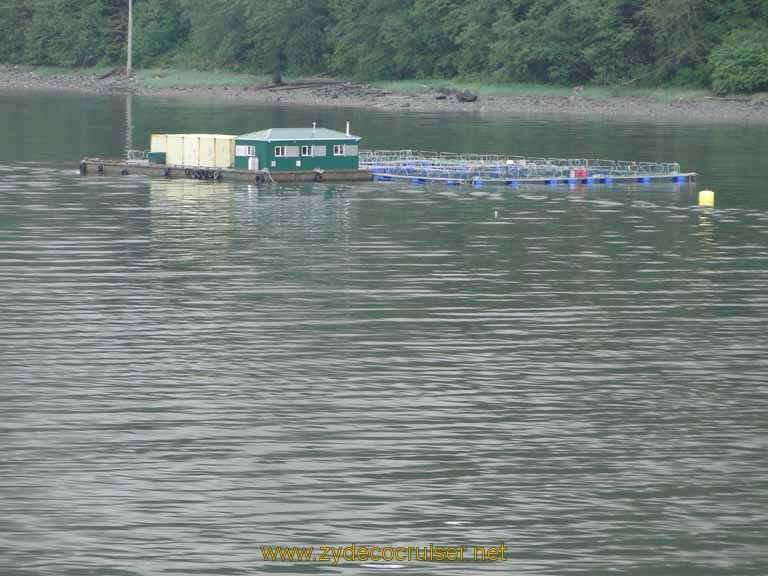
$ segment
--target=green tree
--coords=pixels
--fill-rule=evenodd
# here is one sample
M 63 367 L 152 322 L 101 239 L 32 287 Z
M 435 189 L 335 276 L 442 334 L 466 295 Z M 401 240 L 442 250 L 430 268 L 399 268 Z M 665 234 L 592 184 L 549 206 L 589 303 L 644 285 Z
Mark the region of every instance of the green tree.
M 140 66 L 161 62 L 259 72 L 303 74 L 328 73 L 367 79 L 469 76 L 514 81 L 611 84 L 629 81 L 648 84 L 666 82 L 712 84 L 719 90 L 754 90 L 762 86 L 760 44 L 768 27 L 768 0 L 473 0 L 317 0 L 135 0 L 135 58 Z M 1 0 L 0 5 L 0 61 L 78 66 L 125 61 L 127 0 Z
M 100 58 L 104 63 L 113 64 L 124 64 L 126 53 L 128 3 L 127 0 L 102 0 L 102 6 L 100 20 L 95 22 L 90 22 L 90 26 L 95 27 L 99 30 L 101 41 L 101 54 Z M 133 2 L 139 7 L 139 2 Z
M 334 40 L 331 66 L 334 71 L 355 76 L 359 78 L 401 78 L 407 76 L 400 58 L 396 59 L 397 45 L 410 31 L 407 15 L 407 10 L 412 3 L 407 0 L 371 0 L 365 4 L 365 10 L 360 10 L 360 3 L 356 0 L 331 0 L 331 8 L 336 22 L 332 32 Z
M 243 5 L 249 3 L 244 0 L 181 0 L 181 7 L 188 15 L 190 29 L 188 50 L 195 59 L 202 63 L 239 68 L 248 60 L 253 46 L 252 30 L 250 30 L 243 15 Z
M 148 65 L 176 53 L 187 37 L 187 23 L 183 16 L 181 7 L 176 0 L 144 0 L 137 4 L 135 32 L 135 57 L 138 65 Z
M 452 62 L 452 68 L 458 73 L 464 75 L 479 75 L 493 73 L 498 66 L 492 57 L 493 48 L 498 39 L 497 33 L 501 31 L 503 27 L 496 27 L 497 19 L 509 2 L 505 0 L 478 0 L 472 3 L 455 2 L 451 12 L 444 21 L 445 30 L 449 35 L 456 47 L 448 56 Z
M 637 32 L 622 12 L 620 4 L 598 0 L 541 0 L 537 2 L 510 1 L 510 9 L 503 12 L 496 21 L 494 31 L 496 39 L 492 52 L 494 65 L 502 79 L 562 83 L 582 83 L 593 81 L 608 83 L 629 75 L 639 58 L 632 52 L 638 43 Z
M 244 14 L 254 35 L 254 43 L 250 57 L 250 61 L 255 69 L 281 75 L 286 72 L 299 73 L 309 73 L 323 70 L 327 63 L 326 55 L 329 51 L 328 36 L 328 29 L 330 25 L 330 13 L 328 3 L 324 0 L 316 0 L 309 2 L 302 0 L 264 0 L 260 2 L 249 2 L 245 7 Z
M 713 30 L 706 25 L 714 3 L 710 0 L 647 0 L 642 15 L 646 26 L 653 40 L 653 47 L 658 80 L 669 78 L 681 69 L 698 67 L 706 62 L 707 55 L 715 40 L 712 36 Z
M 728 35 L 722 45 L 713 51 L 711 58 L 712 70 L 712 86 L 715 91 L 721 94 L 734 93 L 749 93 L 761 91 L 768 91 L 768 29 L 756 27 L 734 31 Z
M 26 28 L 32 16 L 32 11 L 27 0 L 5 0 L 0 6 L 0 62 L 21 62 L 24 58 L 26 47 Z
M 68 66 L 84 66 L 93 65 L 101 61 L 104 47 L 103 39 L 98 27 L 101 18 L 103 7 L 102 3 L 93 1 L 81 3 L 76 0 L 51 0 L 48 4 L 34 10 L 25 32 L 25 49 L 24 58 L 31 63 Z

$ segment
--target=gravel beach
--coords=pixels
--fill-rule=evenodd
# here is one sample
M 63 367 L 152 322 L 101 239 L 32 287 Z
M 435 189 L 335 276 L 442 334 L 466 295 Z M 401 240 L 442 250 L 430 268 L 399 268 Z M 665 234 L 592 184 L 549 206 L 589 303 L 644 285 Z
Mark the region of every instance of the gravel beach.
M 320 80 L 295 81 L 279 87 L 259 85 L 201 87 L 149 88 L 132 79 L 118 75 L 104 76 L 73 74 L 42 75 L 30 70 L 12 66 L 0 65 L 0 90 L 20 90 L 67 91 L 94 94 L 120 94 L 131 93 L 167 97 L 208 97 L 267 104 L 311 106 L 350 107 L 380 110 L 426 112 L 498 114 L 530 113 L 617 117 L 725 122 L 768 123 L 768 99 L 743 97 L 668 100 L 645 97 L 590 97 L 577 92 L 567 96 L 527 95 L 480 95 L 475 102 L 463 102 L 453 93 L 438 92 L 426 86 L 420 91 L 396 92 L 368 85 Z

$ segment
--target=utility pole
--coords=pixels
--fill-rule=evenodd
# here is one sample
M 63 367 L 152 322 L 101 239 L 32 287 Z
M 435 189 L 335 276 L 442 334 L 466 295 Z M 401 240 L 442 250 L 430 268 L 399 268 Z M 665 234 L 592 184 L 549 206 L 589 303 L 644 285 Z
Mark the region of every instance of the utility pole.
M 133 0 L 128 0 L 128 36 L 127 59 L 127 64 L 126 73 L 128 77 L 132 77 L 132 66 L 133 24 Z

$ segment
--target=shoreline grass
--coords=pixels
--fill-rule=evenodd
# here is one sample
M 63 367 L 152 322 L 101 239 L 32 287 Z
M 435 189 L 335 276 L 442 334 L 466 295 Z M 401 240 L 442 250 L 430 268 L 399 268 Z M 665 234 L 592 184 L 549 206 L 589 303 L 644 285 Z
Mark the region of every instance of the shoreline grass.
M 66 67 L 48 66 L 24 65 L 4 65 L 8 68 L 21 72 L 31 73 L 44 78 L 59 76 L 99 76 L 108 72 L 115 68 L 110 66 L 99 66 L 84 68 L 76 67 L 70 68 Z
M 135 77 L 140 85 L 149 89 L 164 89 L 198 87 L 222 88 L 226 87 L 263 86 L 272 83 L 269 75 L 256 75 L 217 70 L 205 71 L 189 69 L 175 69 L 149 68 L 135 71 Z
M 520 83 L 498 83 L 456 79 L 426 79 L 422 80 L 373 81 L 371 85 L 388 90 L 402 92 L 414 92 L 443 89 L 456 90 L 468 89 L 482 96 L 555 96 L 566 97 L 574 95 L 597 98 L 632 97 L 652 98 L 660 100 L 694 100 L 714 96 L 711 92 L 705 89 L 670 87 L 644 87 L 640 88 L 585 85 L 576 92 L 572 86 Z

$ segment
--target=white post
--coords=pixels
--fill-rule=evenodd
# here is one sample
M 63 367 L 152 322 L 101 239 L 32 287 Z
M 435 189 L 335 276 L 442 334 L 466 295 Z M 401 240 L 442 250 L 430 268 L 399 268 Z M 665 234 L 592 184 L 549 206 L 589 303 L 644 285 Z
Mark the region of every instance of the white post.
M 348 120 L 346 123 L 346 135 L 349 136 L 350 136 L 350 123 Z
M 133 105 L 132 100 L 133 95 L 130 92 L 126 94 L 126 150 L 128 151 L 133 149 L 133 116 L 132 109 Z
M 133 7 L 133 0 L 128 0 L 128 35 L 127 58 L 127 65 L 126 72 L 128 77 L 132 77 L 132 51 L 133 19 L 132 13 Z

